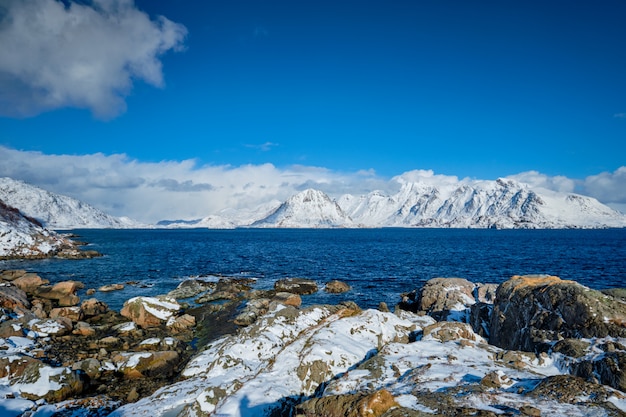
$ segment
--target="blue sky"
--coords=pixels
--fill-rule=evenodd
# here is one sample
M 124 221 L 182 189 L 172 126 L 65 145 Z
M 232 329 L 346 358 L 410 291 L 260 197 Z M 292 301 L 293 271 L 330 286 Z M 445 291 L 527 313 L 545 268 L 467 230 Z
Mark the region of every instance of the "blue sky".
M 268 163 L 280 171 L 299 166 L 345 175 L 365 171 L 381 180 L 418 168 L 459 177 L 490 179 L 532 171 L 548 177 L 565 177 L 581 183 L 591 176 L 605 175 L 613 187 L 625 186 L 626 145 L 626 4 L 622 1 L 368 1 L 274 1 L 108 0 L 65 2 L 66 8 L 54 0 L 0 0 L 0 69 L 0 144 L 12 157 L 28 159 L 29 151 L 51 156 L 125 155 L 127 164 L 155 164 L 193 160 L 196 168 L 258 166 Z M 13 17 L 30 4 L 30 12 L 55 9 L 39 19 L 64 23 L 69 13 L 80 13 L 89 24 L 77 28 L 60 24 L 54 35 L 30 28 Z M 20 173 L 14 160 L 2 173 L 32 180 L 38 176 L 32 170 Z M 118 14 L 128 18 L 129 25 L 114 26 L 98 23 Z M 125 38 L 124 31 L 143 33 Z

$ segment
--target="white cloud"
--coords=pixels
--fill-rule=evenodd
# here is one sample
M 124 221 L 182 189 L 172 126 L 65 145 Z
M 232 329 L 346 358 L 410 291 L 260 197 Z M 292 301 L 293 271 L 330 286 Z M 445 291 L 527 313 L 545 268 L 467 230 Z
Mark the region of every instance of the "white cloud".
M 549 176 L 536 171 L 528 171 L 526 172 L 506 177 L 517 181 L 528 184 L 532 187 L 537 187 L 562 192 L 567 192 L 569 193 L 574 192 L 576 185 L 576 181 L 564 176 Z
M 0 4 L 0 115 L 23 117 L 62 107 L 89 108 L 97 118 L 111 118 L 126 110 L 125 98 L 130 92 L 134 78 L 158 87 L 163 86 L 162 64 L 159 57 L 169 50 L 179 50 L 187 32 L 186 28 L 163 17 L 153 20 L 145 13 L 137 9 L 132 0 L 95 0 L 89 5 L 69 2 L 67 7 L 59 0 L 3 0 Z
M 125 155 L 111 155 L 95 154 L 78 156 L 66 155 L 48 155 L 37 152 L 20 151 L 0 146 L 0 175 L 22 180 L 50 191 L 68 195 L 91 204 L 113 215 L 128 216 L 143 222 L 154 222 L 165 219 L 185 219 L 200 218 L 227 209 L 253 209 L 272 200 L 285 200 L 303 188 L 314 187 L 322 190 L 335 197 L 347 192 L 366 192 L 377 186 L 388 186 L 387 181 L 374 177 L 363 178 L 360 173 L 340 173 L 323 168 L 298 165 L 280 169 L 271 164 L 238 166 L 200 166 L 193 160 L 148 163 L 137 161 Z
M 316 188 L 336 198 L 345 193 L 360 195 L 377 189 L 390 194 L 397 191 L 401 181 L 421 181 L 438 187 L 455 186 L 473 181 L 467 179 L 459 180 L 456 176 L 438 175 L 432 171 L 420 170 L 406 172 L 390 180 L 376 175 L 372 170 L 344 173 L 320 167 L 298 165 L 280 169 L 272 164 L 233 166 L 199 165 L 196 160 L 166 161 L 155 163 L 141 162 L 122 154 L 114 155 L 95 154 L 87 155 L 48 155 L 37 152 L 17 150 L 0 146 L 0 177 L 5 176 L 21 180 L 54 192 L 71 196 L 117 216 L 128 216 L 142 222 L 152 223 L 165 219 L 195 219 L 218 213 L 224 209 L 251 210 L 275 200 L 283 201 L 304 188 Z M 626 207 L 626 166 L 611 173 L 602 173 L 578 182 L 578 188 L 615 208 Z M 569 190 L 573 180 L 562 177 L 551 177 L 535 172 L 526 172 L 513 177 L 532 181 L 532 185 L 564 191 Z
M 603 172 L 599 174 L 587 177 L 582 184 L 582 188 L 584 193 L 593 197 L 609 205 L 614 208 L 626 213 L 626 166 L 623 166 L 612 172 Z

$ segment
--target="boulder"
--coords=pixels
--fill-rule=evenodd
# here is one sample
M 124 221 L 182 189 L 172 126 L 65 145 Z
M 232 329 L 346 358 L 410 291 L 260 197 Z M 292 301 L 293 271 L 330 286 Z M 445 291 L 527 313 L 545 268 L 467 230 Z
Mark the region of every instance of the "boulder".
M 284 278 L 286 279 L 281 279 L 275 282 L 274 289 L 278 292 L 287 292 L 302 295 L 306 295 L 316 293 L 318 289 L 317 283 L 313 280 L 306 279 L 302 278 Z
M 27 274 L 27 271 L 23 270 L 3 270 L 1 271 L 0 272 L 0 281 L 12 281 Z
M 155 352 L 123 353 L 117 355 L 112 358 L 113 362 L 117 364 L 119 369 L 124 375 L 125 379 L 134 379 L 155 376 L 169 376 L 173 374 L 180 360 L 179 354 L 175 351 L 159 351 Z
M 63 281 L 51 286 L 41 286 L 36 289 L 35 295 L 42 298 L 55 301 L 60 307 L 69 306 L 76 306 L 80 301 L 79 297 L 76 295 L 76 291 L 85 287 L 82 283 L 75 281 Z
M 489 343 L 505 349 L 531 351 L 548 351 L 553 343 L 559 340 L 569 338 L 602 338 L 607 336 L 626 337 L 626 303 L 572 281 L 565 281 L 555 276 L 535 275 L 533 276 L 515 276 L 498 287 L 496 298 L 490 324 Z
M 285 305 L 297 307 L 300 307 L 302 303 L 301 297 L 297 294 L 286 292 L 278 292 L 272 297 L 271 301 L 274 302 Z
M 360 393 L 352 394 L 332 395 L 320 398 L 314 398 L 296 406 L 296 415 L 304 417 L 315 417 L 319 416 L 332 417 L 378 417 L 383 415 L 390 409 L 397 406 L 393 396 L 386 389 L 382 389 L 372 393 Z
M 49 281 L 42 278 L 36 274 L 32 273 L 25 273 L 18 278 L 12 281 L 14 285 L 15 285 L 27 293 L 34 294 L 38 288 L 44 285 L 49 284 Z
M 101 373 L 101 362 L 94 358 L 88 358 L 81 361 L 74 363 L 71 368 L 72 370 L 77 371 L 79 370 L 84 372 L 90 379 L 94 380 L 100 377 Z
M 88 323 L 80 321 L 79 320 L 74 327 L 72 334 L 83 336 L 93 336 L 96 334 L 96 330 Z
M 80 308 L 84 317 L 93 317 L 102 314 L 106 313 L 109 309 L 107 304 L 94 298 L 86 300 L 81 304 Z
M 82 311 L 80 307 L 58 307 L 60 308 L 55 308 L 50 311 L 49 316 L 52 319 L 60 317 L 65 317 L 73 321 L 78 321 L 82 320 L 83 316 Z
M 444 342 L 464 339 L 474 341 L 481 339 L 473 331 L 471 327 L 468 324 L 455 322 L 438 322 L 428 326 L 423 329 L 423 337 L 425 340 L 432 339 Z
M 196 320 L 194 316 L 188 314 L 184 314 L 177 317 L 171 317 L 167 323 L 167 327 L 171 329 L 175 333 L 179 333 L 192 328 L 196 325 Z
M 21 397 L 31 400 L 36 400 L 43 399 L 51 403 L 59 402 L 71 397 L 79 394 L 84 391 L 88 384 L 85 374 L 81 371 L 73 371 L 65 367 L 56 368 L 46 365 L 39 361 L 29 363 L 22 374 L 15 378 L 11 379 L 11 384 L 15 385 L 19 384 Z
M 27 295 L 23 290 L 16 286 L 10 283 L 4 283 L 0 284 L 0 308 L 3 308 L 11 310 L 15 310 L 16 308 L 25 309 L 30 309 L 30 304 Z
M 326 292 L 335 294 L 347 292 L 351 290 L 350 286 L 344 282 L 336 280 L 334 280 L 327 283 L 326 284 L 324 289 L 325 291 Z
M 435 278 L 426 282 L 422 288 L 417 301 L 417 310 L 426 312 L 430 314 L 440 312 L 455 310 L 463 310 L 475 303 L 474 292 L 475 284 L 465 279 L 459 278 Z
M 135 297 L 126 301 L 120 313 L 123 316 L 128 318 L 134 322 L 140 327 L 145 328 L 156 327 L 167 323 L 169 319 L 175 316 L 182 307 L 173 299 L 165 297 Z
M 179 284 L 177 288 L 169 292 L 167 295 L 172 298 L 179 299 L 184 299 L 196 296 L 207 291 L 216 289 L 216 282 L 209 282 L 199 279 L 187 279 Z
M 73 328 L 71 320 L 64 317 L 56 317 L 58 318 L 44 320 L 36 319 L 29 322 L 29 326 L 32 331 L 36 332 L 37 336 L 44 337 L 51 335 L 58 336 L 62 336 L 72 332 Z
M 542 380 L 529 394 L 530 398 L 545 399 L 549 399 L 564 403 L 574 403 L 579 402 L 581 398 L 586 398 L 589 403 L 605 403 L 614 393 L 611 389 L 596 383 L 588 382 L 581 378 L 569 375 L 557 375 L 548 377 Z
M 577 376 L 590 380 L 596 380 L 603 384 L 610 386 L 626 393 L 626 352 L 622 351 L 612 351 L 601 355 L 597 358 L 576 362 L 571 365 L 571 373 Z

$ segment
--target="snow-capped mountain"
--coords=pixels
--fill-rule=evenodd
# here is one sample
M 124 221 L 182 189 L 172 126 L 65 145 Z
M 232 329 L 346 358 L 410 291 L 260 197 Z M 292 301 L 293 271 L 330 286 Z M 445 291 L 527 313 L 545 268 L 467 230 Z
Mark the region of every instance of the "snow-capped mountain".
M 19 257 L 26 258 L 34 258 L 45 257 L 53 254 L 65 247 L 70 247 L 75 246 L 69 240 L 55 233 L 45 229 L 33 219 L 29 219 L 16 209 L 7 205 L 0 200 L 0 259 Z
M 90 205 L 70 197 L 53 193 L 23 182 L 9 178 L 0 178 L 0 199 L 8 205 L 19 209 L 24 215 L 34 218 L 47 228 L 54 229 L 99 228 L 130 228 L 140 226 L 129 218 L 119 218 L 109 215 Z
M 237 225 L 231 221 L 220 216 L 215 215 L 211 215 L 201 219 L 187 220 L 166 220 L 160 221 L 155 225 L 160 228 L 176 229 L 193 228 L 225 229 L 233 229 L 237 227 Z
M 396 178 L 401 186 L 397 193 L 388 195 L 378 190 L 362 196 L 344 195 L 334 201 L 320 191 L 308 190 L 292 197 L 269 216 L 252 224 L 252 227 L 416 227 L 475 228 L 583 228 L 626 227 L 626 216 L 604 205 L 592 198 L 570 193 L 562 193 L 539 188 L 531 189 L 528 185 L 509 179 L 499 179 L 495 181 L 469 181 L 439 185 L 407 181 L 401 178 Z
M 272 212 L 266 217 L 251 224 L 251 227 L 260 227 L 271 228 L 275 227 L 288 228 L 319 228 L 342 227 L 354 227 L 352 220 L 347 216 L 336 202 L 332 200 L 324 193 L 320 191 L 312 189 L 308 189 L 291 197 Z

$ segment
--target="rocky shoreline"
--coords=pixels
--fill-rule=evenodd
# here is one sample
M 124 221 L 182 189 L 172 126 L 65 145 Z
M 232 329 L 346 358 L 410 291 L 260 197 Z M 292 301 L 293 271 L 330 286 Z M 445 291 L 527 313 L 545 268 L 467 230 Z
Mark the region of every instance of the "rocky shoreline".
M 381 416 L 526 415 L 530 416 L 569 415 L 626 416 L 626 290 L 594 291 L 577 283 L 550 276 L 516 276 L 501 284 L 476 284 L 460 278 L 436 278 L 402 296 L 392 313 L 383 303 L 378 310 L 361 310 L 354 301 L 301 308 L 302 297 L 320 290 L 314 280 L 287 279 L 276 282 L 273 290 L 257 290 L 252 280 L 224 278 L 215 283 L 191 278 L 163 296 L 130 298 L 118 313 L 96 298 L 82 300 L 76 295 L 82 284 L 73 280 L 51 284 L 37 275 L 23 271 L 0 272 L 0 414 L 8 416 L 72 415 L 81 416 L 181 415 L 290 416 Z M 349 286 L 333 280 L 323 290 L 352 297 Z

